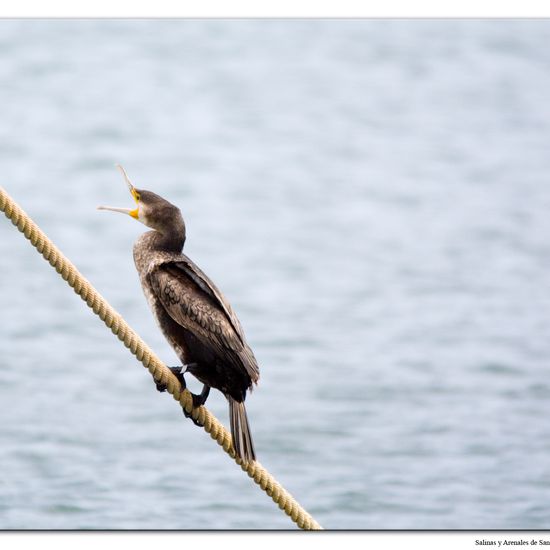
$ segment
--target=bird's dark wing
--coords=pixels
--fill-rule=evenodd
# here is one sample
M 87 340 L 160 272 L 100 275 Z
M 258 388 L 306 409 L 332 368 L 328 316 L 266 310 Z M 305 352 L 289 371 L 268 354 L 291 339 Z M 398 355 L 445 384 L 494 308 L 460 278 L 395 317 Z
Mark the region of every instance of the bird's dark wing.
M 207 294 L 216 301 L 223 310 L 239 338 L 245 344 L 245 337 L 240 323 L 231 306 L 220 291 L 207 275 L 202 272 L 199 267 L 186 256 L 181 254 L 181 261 L 176 262 L 177 267 L 181 269 Z
M 223 358 L 239 369 L 243 368 L 255 383 L 259 377 L 259 369 L 253 353 L 245 341 L 240 323 L 222 294 L 195 264 L 182 255 L 183 260 L 165 262 L 158 265 L 147 275 L 157 297 L 168 314 L 175 321 L 193 334 L 205 345 L 211 348 L 219 357 Z

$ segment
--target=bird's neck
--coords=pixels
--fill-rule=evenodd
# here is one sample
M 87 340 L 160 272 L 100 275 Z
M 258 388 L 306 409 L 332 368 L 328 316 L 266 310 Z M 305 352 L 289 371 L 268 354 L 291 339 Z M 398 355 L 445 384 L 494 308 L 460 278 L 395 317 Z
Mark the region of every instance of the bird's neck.
M 181 254 L 185 242 L 186 234 L 184 221 L 177 221 L 171 224 L 169 230 L 161 231 L 155 229 L 142 234 L 134 244 L 133 251 L 134 261 L 140 275 L 146 273 L 148 267 L 155 253 L 159 252 L 166 253 Z
M 151 252 L 157 251 L 177 253 L 181 253 L 185 242 L 185 228 L 182 224 L 182 228 L 173 228 L 169 231 L 162 232 L 158 230 L 149 231 L 141 235 L 134 245 L 141 250 L 147 250 Z
M 137 269 L 140 274 L 140 277 L 146 273 L 151 263 L 151 261 L 155 259 L 158 252 L 165 253 L 170 253 L 181 254 L 185 238 L 184 234 L 180 239 L 173 237 L 169 238 L 154 230 L 142 234 L 135 242 L 133 248 L 133 255 L 135 264 Z
M 147 232 L 143 237 L 147 239 L 147 243 L 152 250 L 166 251 L 169 252 L 181 253 L 185 242 L 185 231 L 173 231 L 162 233 L 156 230 Z
M 154 231 L 148 232 L 151 246 L 158 250 L 181 253 L 185 242 L 185 232 L 175 232 L 173 231 L 165 233 L 161 233 L 155 230 Z
M 153 231 L 147 233 L 148 244 L 152 249 L 170 252 L 181 253 L 186 239 L 186 228 L 182 217 L 180 216 L 171 216 L 169 220 L 157 227 L 153 226 Z

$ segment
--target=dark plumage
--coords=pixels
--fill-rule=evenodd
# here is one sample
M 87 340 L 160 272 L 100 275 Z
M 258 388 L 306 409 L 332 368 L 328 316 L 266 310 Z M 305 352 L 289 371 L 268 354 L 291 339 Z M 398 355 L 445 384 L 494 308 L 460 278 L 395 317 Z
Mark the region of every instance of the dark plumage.
M 242 328 L 230 305 L 215 285 L 182 251 L 186 236 L 184 220 L 179 209 L 155 193 L 134 188 L 121 168 L 137 206 L 136 210 L 108 207 L 99 208 L 127 213 L 154 230 L 140 236 L 135 243 L 133 250 L 134 259 L 144 293 L 162 332 L 188 371 L 205 385 L 201 396 L 194 396 L 195 405 L 204 403 L 211 387 L 216 388 L 224 394 L 229 402 L 231 432 L 236 453 L 247 463 L 256 459 L 244 403 L 247 391 L 259 380 L 259 368 L 253 353 L 246 342 Z

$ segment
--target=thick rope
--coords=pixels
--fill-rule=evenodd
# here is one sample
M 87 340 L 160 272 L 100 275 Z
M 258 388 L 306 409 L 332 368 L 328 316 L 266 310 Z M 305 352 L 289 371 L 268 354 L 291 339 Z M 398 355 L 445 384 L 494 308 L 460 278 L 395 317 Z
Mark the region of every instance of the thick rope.
M 203 425 L 204 429 L 225 451 L 272 499 L 300 528 L 307 530 L 323 529 L 276 480 L 257 461 L 246 464 L 237 457 L 231 441 L 231 435 L 217 419 L 203 406 L 193 408 L 192 397 L 187 389 L 182 390 L 181 384 L 174 375 L 123 319 L 78 271 L 73 265 L 19 206 L 11 198 L 0 186 L 0 209 L 74 290 L 149 371 L 156 382 L 164 384 L 167 390 L 182 407 Z

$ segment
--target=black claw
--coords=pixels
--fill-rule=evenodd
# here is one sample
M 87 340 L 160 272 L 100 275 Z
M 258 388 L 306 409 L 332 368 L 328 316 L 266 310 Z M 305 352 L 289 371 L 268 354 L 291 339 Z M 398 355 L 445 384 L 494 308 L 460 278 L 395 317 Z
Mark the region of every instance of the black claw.
M 210 390 L 209 386 L 204 385 L 200 395 L 198 395 L 191 393 L 193 404 L 193 408 L 198 408 L 204 404 L 208 396 Z M 186 417 L 191 419 L 196 426 L 202 427 L 205 425 L 192 417 L 191 413 L 187 413 L 187 411 L 183 408 L 183 412 Z
M 193 407 L 196 408 L 200 407 L 203 404 L 201 399 L 200 395 L 194 394 L 192 392 L 191 396 L 192 394 Z
M 162 393 L 166 391 L 167 387 L 165 384 L 158 382 L 155 381 L 156 387 L 157 390 Z
M 205 403 L 209 393 L 210 388 L 205 385 L 200 395 L 198 395 L 191 393 L 193 404 L 193 408 L 197 408 Z M 180 382 L 182 387 L 182 391 L 187 388 L 184 376 L 184 372 L 182 372 L 182 367 L 169 367 L 170 370 Z M 185 417 L 191 419 L 196 426 L 202 427 L 205 425 L 193 418 L 191 414 L 184 409 L 182 410 Z M 164 383 L 155 381 L 156 387 L 159 392 L 165 392 L 168 387 Z
M 182 386 L 182 390 L 186 388 L 186 383 L 182 371 L 182 367 L 169 367 L 169 369 L 176 377 Z M 167 388 L 166 384 L 159 382 L 155 381 L 156 387 L 159 392 L 165 392 Z
M 210 390 L 210 386 L 204 385 L 200 395 L 194 395 L 193 393 L 193 402 L 195 407 L 200 407 L 198 406 L 204 405 L 208 397 Z
M 169 367 L 170 371 L 174 374 L 180 383 L 182 387 L 182 390 L 186 388 L 186 384 L 184 376 L 182 372 L 182 367 Z
M 185 417 L 190 419 L 195 425 L 199 427 L 203 427 L 205 425 L 198 420 L 199 419 L 194 419 L 191 414 L 192 413 L 188 413 L 183 407 L 182 409 L 183 413 Z M 191 393 L 192 397 L 195 397 L 195 395 Z M 193 402 L 194 404 L 194 399 Z

